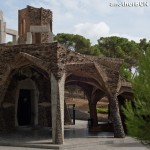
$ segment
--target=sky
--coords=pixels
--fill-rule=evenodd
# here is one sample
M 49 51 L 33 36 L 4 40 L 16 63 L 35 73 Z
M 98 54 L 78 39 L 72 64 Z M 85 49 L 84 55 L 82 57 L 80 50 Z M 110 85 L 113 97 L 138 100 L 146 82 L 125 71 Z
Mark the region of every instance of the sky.
M 18 30 L 18 10 L 25 8 L 28 5 L 39 8 L 42 7 L 46 9 L 50 9 L 53 13 L 53 32 L 56 36 L 57 33 L 66 33 L 79 34 L 90 40 L 92 44 L 96 44 L 98 39 L 101 37 L 116 36 L 128 38 L 129 40 L 133 40 L 137 42 L 143 38 L 150 40 L 150 0 L 92 0 L 0 0 L 0 8 L 3 12 L 4 19 L 7 24 L 7 28 L 10 28 Z

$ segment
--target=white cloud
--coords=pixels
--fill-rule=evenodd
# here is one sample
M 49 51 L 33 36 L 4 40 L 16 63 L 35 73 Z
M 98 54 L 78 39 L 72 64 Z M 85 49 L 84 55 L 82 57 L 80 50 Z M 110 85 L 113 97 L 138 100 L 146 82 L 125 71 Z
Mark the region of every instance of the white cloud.
M 101 37 L 106 37 L 115 36 L 127 38 L 127 39 L 132 40 L 136 42 L 137 42 L 141 41 L 139 40 L 145 37 L 138 37 L 134 36 L 136 37 L 127 34 L 111 33 L 111 29 L 110 29 L 109 25 L 108 25 L 104 22 L 100 22 L 98 23 L 81 23 L 74 26 L 74 34 L 78 34 L 83 36 L 89 39 L 90 39 L 90 40 L 92 44 L 96 44 L 98 39 Z
M 63 4 L 63 1 L 66 1 L 68 0 L 62 0 L 62 1 L 56 0 L 44 0 L 38 3 L 35 1 L 33 1 L 32 0 L 31 5 L 38 8 L 42 7 L 47 9 L 51 9 L 53 13 L 53 18 L 54 24 L 56 23 L 61 24 L 59 23 L 63 24 L 61 23 L 64 22 L 62 23 L 67 22 L 72 19 L 73 19 L 73 15 L 71 9 L 70 11 L 66 11 L 68 10 L 63 6 L 66 4 Z
M 75 27 L 74 33 L 77 34 L 83 35 L 85 37 L 90 39 L 93 45 L 94 44 L 95 44 L 100 37 L 103 36 L 108 36 L 109 34 L 110 29 L 108 25 L 104 22 L 100 22 L 98 23 L 82 23 L 75 25 L 74 29 Z
M 128 40 L 132 40 L 136 42 L 139 42 L 141 38 L 142 39 L 145 37 L 137 37 L 126 34 L 121 34 L 115 33 L 113 34 L 108 35 L 111 36 L 115 36 L 127 38 Z

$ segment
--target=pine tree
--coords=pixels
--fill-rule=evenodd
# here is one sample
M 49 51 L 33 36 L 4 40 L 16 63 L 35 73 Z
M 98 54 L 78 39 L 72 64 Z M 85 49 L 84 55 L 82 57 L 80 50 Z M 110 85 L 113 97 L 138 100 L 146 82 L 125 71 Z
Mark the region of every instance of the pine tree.
M 146 143 L 150 144 L 150 46 L 146 51 L 141 58 L 139 62 L 139 73 L 137 77 L 133 80 L 133 90 L 135 99 L 134 100 L 134 107 L 131 103 L 127 103 L 125 109 L 124 107 L 124 111 L 126 116 L 126 121 L 128 132 L 128 134 L 141 140 L 145 142 Z

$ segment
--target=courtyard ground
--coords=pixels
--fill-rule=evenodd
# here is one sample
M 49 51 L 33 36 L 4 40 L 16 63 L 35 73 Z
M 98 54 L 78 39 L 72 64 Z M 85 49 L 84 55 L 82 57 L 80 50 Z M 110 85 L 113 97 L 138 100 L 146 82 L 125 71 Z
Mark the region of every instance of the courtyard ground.
M 64 145 L 56 145 L 52 144 L 51 135 L 51 130 L 48 128 L 38 130 L 34 130 L 30 128 L 18 129 L 18 131 L 13 133 L 14 132 L 2 134 L 0 134 L 0 150 L 33 150 L 52 149 L 73 150 L 125 150 L 150 150 L 150 148 L 149 148 L 142 144 L 138 141 L 132 138 L 127 136 L 126 138 L 115 138 L 113 137 L 113 133 L 109 132 L 92 133 L 88 132 L 87 125 L 87 121 L 81 121 L 77 120 L 75 125 L 69 125 L 65 126 L 65 141 Z

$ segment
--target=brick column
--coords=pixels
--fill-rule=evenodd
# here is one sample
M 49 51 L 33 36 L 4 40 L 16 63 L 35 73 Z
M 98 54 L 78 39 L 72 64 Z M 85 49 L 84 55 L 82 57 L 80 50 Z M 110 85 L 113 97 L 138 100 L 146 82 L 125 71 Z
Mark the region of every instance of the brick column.
M 58 82 L 52 73 L 51 74 L 51 101 L 52 105 L 51 103 L 52 115 L 52 139 L 54 144 L 63 144 L 64 140 L 64 92 L 65 78 L 65 74 L 63 74 L 63 75 L 59 81 Z
M 117 138 L 124 138 L 125 136 L 125 135 L 121 119 L 119 111 L 118 100 L 116 95 L 112 96 L 114 97 L 109 98 L 110 106 L 110 113 L 112 117 L 112 119 L 114 130 L 114 137 Z
M 98 124 L 98 120 L 96 108 L 96 103 L 89 103 L 90 115 L 91 120 L 92 118 L 92 123 L 93 127 L 96 127 Z

